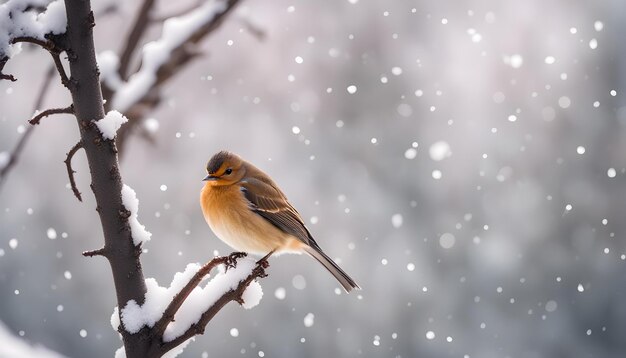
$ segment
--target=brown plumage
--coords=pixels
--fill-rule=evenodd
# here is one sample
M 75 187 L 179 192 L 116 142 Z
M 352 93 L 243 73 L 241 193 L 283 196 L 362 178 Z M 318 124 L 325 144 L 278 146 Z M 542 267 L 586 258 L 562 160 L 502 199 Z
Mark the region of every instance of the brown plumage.
M 317 260 L 337 279 L 347 292 L 360 287 L 331 259 L 325 254 L 313 238 L 296 209 L 290 204 L 283 193 L 267 174 L 233 153 L 222 151 L 213 156 L 207 164 L 207 175 L 204 179 L 205 183 L 201 193 L 201 205 L 205 219 L 215 234 L 223 241 L 236 250 L 255 254 L 264 255 L 271 252 L 305 252 Z

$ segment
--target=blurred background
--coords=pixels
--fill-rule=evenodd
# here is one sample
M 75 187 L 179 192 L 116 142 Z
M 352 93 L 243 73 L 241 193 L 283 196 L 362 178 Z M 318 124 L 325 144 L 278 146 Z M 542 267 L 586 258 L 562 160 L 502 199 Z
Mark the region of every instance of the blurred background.
M 201 47 L 204 54 L 163 89 L 163 102 L 146 123 L 152 142 L 137 135 L 130 137 L 120 160 L 124 182 L 134 188 L 140 200 L 139 219 L 154 234 L 142 258 L 144 273 L 165 285 L 190 262 L 205 262 L 217 252 L 225 255 L 231 251 L 211 233 L 197 204 L 206 162 L 218 150 L 232 150 L 271 174 L 300 212 L 319 243 L 364 289 L 346 296 L 328 273 L 309 257 L 285 255 L 272 259 L 261 304 L 249 311 L 230 303 L 183 353 L 183 357 L 453 357 L 461 358 L 622 357 L 626 356 L 626 209 L 626 45 L 626 4 L 620 0 L 438 1 L 295 0 L 266 2 L 246 0 Z M 80 252 L 102 246 L 103 240 L 84 153 L 78 152 L 73 162 L 83 204 L 71 195 L 63 159 L 79 137 L 75 120 L 67 115 L 43 119 L 0 191 L 0 318 L 14 334 L 70 357 L 111 357 L 121 342 L 109 323 L 115 302 L 112 275 L 105 259 L 81 257 Z M 26 50 L 9 62 L 5 70 L 20 80 L 0 82 L 0 152 L 9 152 L 25 130 L 37 92 L 51 59 L 44 51 Z M 119 11 L 96 20 L 96 51 L 118 50 L 141 2 L 119 2 Z M 56 78 L 43 107 L 64 107 L 69 97 Z M 189 4 L 160 1 L 156 12 L 165 15 L 184 9 Z M 144 40 L 158 39 L 162 27 L 155 23 Z M 266 34 L 262 40 L 250 32 L 248 21 Z M 111 1 L 94 0 L 93 9 L 105 8 Z

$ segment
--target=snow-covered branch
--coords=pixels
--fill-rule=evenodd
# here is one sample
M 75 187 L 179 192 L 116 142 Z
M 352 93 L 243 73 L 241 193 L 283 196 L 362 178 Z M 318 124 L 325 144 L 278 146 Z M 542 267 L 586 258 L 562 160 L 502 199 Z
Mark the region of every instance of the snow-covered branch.
M 115 91 L 112 101 L 112 107 L 123 112 L 128 111 L 132 105 L 144 98 L 160 79 L 159 77 L 166 67 L 174 62 L 179 62 L 175 59 L 184 52 L 189 52 L 185 49 L 186 45 L 197 43 L 204 35 L 214 28 L 221 19 L 238 1 L 234 0 L 216 0 L 207 2 L 201 6 L 184 15 L 167 19 L 164 23 L 161 37 L 157 40 L 145 44 L 142 49 L 142 62 L 140 70 L 131 76 L 127 82 L 121 84 Z
M 119 64 L 119 77 L 126 79 L 129 66 L 130 66 L 133 55 L 137 49 L 139 43 L 150 23 L 150 19 L 155 2 L 155 0 L 143 0 L 142 4 L 137 13 L 137 15 L 132 28 L 128 34 L 124 47 L 121 53 Z
M 154 351 L 161 355 L 181 345 L 196 335 L 203 333 L 206 325 L 224 305 L 231 301 L 237 301 L 248 310 L 259 303 L 263 294 L 261 286 L 254 280 L 266 276 L 265 270 L 268 266 L 266 258 L 256 261 L 239 252 L 223 257 L 216 257 L 204 265 L 188 264 L 185 271 L 177 273 L 168 287 L 161 287 L 154 278 L 145 279 L 147 290 L 143 304 L 139 305 L 136 301 L 130 300 L 119 312 L 116 306 L 111 319 L 112 326 L 116 330 L 122 329 L 131 334 L 136 334 L 146 327 L 147 335 L 153 339 Z M 218 266 L 219 272 L 202 287 L 198 286 Z
M 254 280 L 266 276 L 265 270 L 268 266 L 267 258 L 256 261 L 247 258 L 236 262 L 234 268 L 222 272 L 208 282 L 204 289 L 196 287 L 191 293 L 180 310 L 174 317 L 173 321 L 169 324 L 163 334 L 162 350 L 166 352 L 180 345 L 184 342 L 198 334 L 203 334 L 207 324 L 228 302 L 237 301 L 246 309 L 252 308 L 259 303 L 263 293 L 260 284 Z
M 138 47 L 140 36 L 145 32 L 147 16 L 138 15 L 133 26 L 126 39 L 126 45 L 120 56 L 110 51 L 106 51 L 98 55 L 98 61 L 101 72 L 101 80 L 103 84 L 103 93 L 108 109 L 117 109 L 130 120 L 118 133 L 117 143 L 120 154 L 124 151 L 126 139 L 133 131 L 160 102 L 159 93 L 162 85 L 181 71 L 191 60 L 200 54 L 196 49 L 197 44 L 214 32 L 240 1 L 236 0 L 215 0 L 200 3 L 184 13 L 164 19 L 161 38 Z M 136 50 L 142 50 L 141 66 L 137 72 L 128 76 L 130 53 Z M 147 12 L 151 12 L 152 6 L 150 0 L 144 0 L 142 8 L 148 8 Z M 138 49 L 128 48 L 133 43 Z M 152 20 L 149 24 L 159 24 Z
M 61 52 L 53 41 L 49 39 L 50 35 L 61 35 L 66 31 L 67 21 L 65 6 L 62 0 L 56 0 L 51 2 L 32 0 L 10 0 L 0 5 L 0 27 L 0 79 L 15 81 L 14 76 L 2 73 L 3 68 L 9 59 L 21 51 L 21 43 L 26 42 L 38 45 L 49 51 L 52 55 L 57 64 L 56 56 Z M 45 11 L 37 13 L 34 9 L 47 3 Z
M 47 42 L 46 35 L 51 34 L 58 35 L 65 32 L 67 24 L 67 20 L 65 8 L 63 1 L 57 0 L 50 2 L 47 6 L 44 12 L 36 13 L 33 9 L 38 5 L 45 5 L 48 1 L 24 0 L 10 0 L 0 5 L 0 18 L 4 20 L 0 22 L 0 58 L 8 57 L 9 58 L 21 51 L 21 47 L 18 42 L 33 42 L 40 41 L 43 43 Z M 34 39 L 34 41 L 27 39 Z

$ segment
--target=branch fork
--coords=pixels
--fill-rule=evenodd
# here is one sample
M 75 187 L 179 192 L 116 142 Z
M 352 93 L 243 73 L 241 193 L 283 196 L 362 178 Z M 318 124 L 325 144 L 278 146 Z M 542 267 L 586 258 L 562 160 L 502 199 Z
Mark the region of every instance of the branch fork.
M 230 268 L 235 268 L 239 259 L 247 256 L 247 253 L 235 252 L 228 256 L 216 257 L 201 267 L 195 275 L 190 280 L 174 297 L 164 312 L 161 318 L 156 323 L 151 330 L 150 335 L 158 344 L 157 350 L 162 354 L 170 350 L 196 335 L 203 333 L 207 324 L 224 305 L 231 301 L 236 301 L 240 304 L 244 303 L 242 296 L 246 289 L 253 280 L 267 276 L 265 271 L 269 266 L 268 260 L 269 255 L 257 261 L 256 265 L 252 271 L 246 278 L 239 282 L 237 287 L 227 292 L 202 314 L 200 320 L 196 323 L 191 325 L 183 334 L 168 342 L 163 342 L 163 335 L 168 325 L 173 322 L 176 314 L 189 295 L 210 272 L 219 265 L 225 265 L 226 271 Z

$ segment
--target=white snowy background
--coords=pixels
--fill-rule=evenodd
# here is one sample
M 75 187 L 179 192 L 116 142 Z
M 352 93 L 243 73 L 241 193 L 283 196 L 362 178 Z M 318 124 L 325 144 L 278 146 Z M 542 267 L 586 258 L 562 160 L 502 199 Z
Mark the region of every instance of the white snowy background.
M 623 357 L 626 351 L 626 184 L 626 46 L 626 4 L 617 0 L 453 1 L 282 0 L 269 2 L 247 0 L 201 48 L 207 55 L 196 61 L 165 88 L 163 105 L 154 113 L 155 145 L 134 136 L 121 162 L 123 178 L 141 200 L 140 221 L 153 234 L 143 258 L 144 274 L 166 284 L 190 262 L 206 262 L 217 249 L 223 255 L 231 251 L 208 230 L 197 202 L 207 159 L 216 151 L 228 148 L 270 173 L 303 216 L 322 247 L 364 288 L 347 296 L 329 274 L 308 256 L 284 256 L 272 259 L 268 277 L 261 281 L 265 297 L 250 311 L 231 303 L 213 319 L 204 334 L 186 348 L 183 357 L 479 357 L 484 358 Z M 70 192 L 63 159 L 79 136 L 74 118 L 64 115 L 44 119 L 0 192 L 0 319 L 11 334 L 69 357 L 112 357 L 120 342 L 109 321 L 115 302 L 111 272 L 104 259 L 81 257 L 81 251 L 99 248 L 103 241 L 83 152 L 74 158 L 77 182 L 86 202 L 80 204 Z M 32 115 L 33 98 L 50 62 L 49 54 L 24 48 L 5 68 L 19 82 L 0 81 L 0 153 L 11 150 Z M 139 3 L 121 2 L 121 13 L 96 20 L 95 34 L 97 51 L 118 50 Z M 56 80 L 44 107 L 64 107 L 70 102 L 68 94 Z M 245 15 L 268 32 L 264 41 L 253 38 L 239 18 Z M 176 12 L 171 3 L 161 0 L 158 13 Z M 156 24 L 146 40 L 157 39 L 161 30 Z M 95 10 L 109 3 L 94 1 Z

